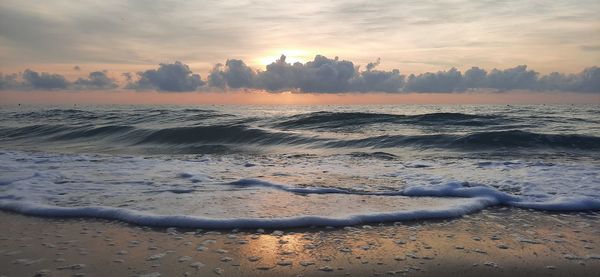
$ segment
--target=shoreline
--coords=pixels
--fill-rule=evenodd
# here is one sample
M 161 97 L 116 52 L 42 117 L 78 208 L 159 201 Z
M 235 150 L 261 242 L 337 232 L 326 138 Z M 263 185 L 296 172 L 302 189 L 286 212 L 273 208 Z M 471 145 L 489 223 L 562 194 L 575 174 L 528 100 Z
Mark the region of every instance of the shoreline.
M 453 220 L 424 220 L 387 224 L 377 224 L 338 228 L 312 228 L 272 230 L 201 230 L 143 227 L 115 221 L 98 219 L 68 219 L 32 217 L 0 211 L 0 225 L 5 230 L 0 237 L 0 276 L 79 276 L 345 276 L 368 276 L 407 275 L 431 276 L 448 275 L 473 276 L 517 276 L 522 275 L 545 276 L 597 276 L 600 266 L 600 212 L 566 214 L 497 207 Z

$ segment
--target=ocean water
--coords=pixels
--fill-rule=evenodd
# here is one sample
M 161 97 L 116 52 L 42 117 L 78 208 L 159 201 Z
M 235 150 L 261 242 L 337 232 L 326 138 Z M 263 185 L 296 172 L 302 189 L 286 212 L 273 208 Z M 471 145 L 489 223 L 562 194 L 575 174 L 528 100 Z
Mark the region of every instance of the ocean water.
M 348 225 L 435 218 L 454 218 L 495 206 L 566 212 L 582 212 L 600 210 L 600 105 L 517 105 L 513 106 L 469 105 L 381 105 L 377 106 L 95 106 L 49 107 L 3 106 L 0 110 L 0 209 L 37 216 L 90 217 L 114 219 L 141 225 L 201 228 L 270 228 Z

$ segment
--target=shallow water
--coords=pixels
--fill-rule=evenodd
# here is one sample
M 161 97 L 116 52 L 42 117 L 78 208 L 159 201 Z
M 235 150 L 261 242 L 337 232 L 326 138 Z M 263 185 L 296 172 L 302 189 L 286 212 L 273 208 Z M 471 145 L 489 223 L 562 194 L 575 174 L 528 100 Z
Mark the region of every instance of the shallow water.
M 198 107 L 137 106 L 33 107 L 3 107 L 0 112 L 0 208 L 35 215 L 74 216 L 112 218 L 145 225 L 225 228 L 236 227 L 297 227 L 317 225 L 343 225 L 424 218 L 456 217 L 495 205 L 502 205 L 543 210 L 588 211 L 600 209 L 600 133 L 599 106 L 590 105 L 482 106 L 397 106 L 210 106 Z

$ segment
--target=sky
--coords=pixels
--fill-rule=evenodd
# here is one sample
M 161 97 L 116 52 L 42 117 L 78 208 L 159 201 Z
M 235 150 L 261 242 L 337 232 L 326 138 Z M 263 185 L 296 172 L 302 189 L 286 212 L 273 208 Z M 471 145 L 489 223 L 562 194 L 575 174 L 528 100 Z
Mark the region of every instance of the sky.
M 12 101 L 23 90 L 155 90 L 161 92 L 204 91 L 234 91 L 245 90 L 274 92 L 281 97 L 281 91 L 323 94 L 361 92 L 365 98 L 369 92 L 404 93 L 452 93 L 470 91 L 550 90 L 586 93 L 591 100 L 599 102 L 600 76 L 600 0 L 515 1 L 467 1 L 463 0 L 423 1 L 358 0 L 300 1 L 243 0 L 239 1 L 170 1 L 142 0 L 64 1 L 2 0 L 0 7 L 0 89 L 12 91 Z M 468 71 L 474 67 L 484 70 L 484 77 L 475 81 L 478 71 Z M 8 101 L 6 92 L 2 97 Z

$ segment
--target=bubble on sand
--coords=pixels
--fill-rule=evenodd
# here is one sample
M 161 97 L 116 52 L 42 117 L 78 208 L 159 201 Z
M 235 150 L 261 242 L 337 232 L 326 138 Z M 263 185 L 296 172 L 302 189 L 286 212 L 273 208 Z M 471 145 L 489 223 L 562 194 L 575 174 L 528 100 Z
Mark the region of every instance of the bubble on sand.
M 152 255 L 146 258 L 147 261 L 152 261 L 160 259 L 167 255 L 167 252 L 163 252 L 161 253 L 157 253 L 159 254 Z
M 247 258 L 249 260 L 247 261 L 254 262 L 258 261 L 262 259 L 262 257 L 256 256 L 251 256 Z
M 497 248 L 502 249 L 509 249 L 509 247 L 507 245 L 503 244 L 499 244 L 495 246 L 497 246 Z
M 193 258 L 189 256 L 183 256 L 179 258 L 178 261 L 179 262 L 181 262 L 179 263 L 189 261 Z
M 324 267 L 320 267 L 319 270 L 322 271 L 326 272 L 330 272 L 334 270 L 332 267 L 328 266 L 322 266 Z
M 294 263 L 292 261 L 288 260 L 281 260 L 277 262 L 277 265 L 282 266 L 290 266 Z
M 226 257 L 221 257 L 220 260 L 222 262 L 229 262 L 233 260 L 233 258 L 225 256 Z
M 204 266 L 204 264 L 200 262 L 194 262 L 190 264 L 190 267 L 197 269 L 198 269 Z
M 307 266 L 313 265 L 316 263 L 312 261 L 300 261 L 299 264 L 306 267 Z
M 141 274 L 137 276 L 141 277 L 161 277 L 162 275 L 158 272 L 153 272 L 151 273 Z
M 79 270 L 84 268 L 85 266 L 85 264 L 74 264 L 65 266 L 59 267 L 57 267 L 57 269 L 62 270 L 68 269 L 75 270 Z

